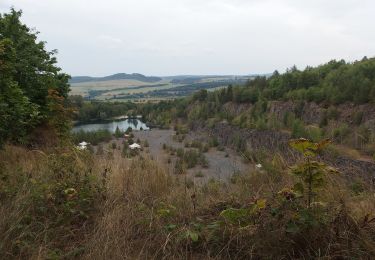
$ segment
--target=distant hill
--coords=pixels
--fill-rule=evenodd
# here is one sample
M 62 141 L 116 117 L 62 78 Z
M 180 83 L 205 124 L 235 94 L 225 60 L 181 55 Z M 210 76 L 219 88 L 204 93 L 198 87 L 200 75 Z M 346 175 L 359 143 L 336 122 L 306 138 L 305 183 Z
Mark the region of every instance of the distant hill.
M 76 83 L 104 81 L 115 80 L 124 80 L 128 79 L 133 80 L 137 80 L 143 82 L 157 82 L 162 80 L 163 79 L 159 77 L 149 76 L 151 77 L 136 73 L 129 74 L 123 73 L 119 73 L 108 76 L 102 77 L 79 76 L 75 76 L 70 79 L 69 83 Z

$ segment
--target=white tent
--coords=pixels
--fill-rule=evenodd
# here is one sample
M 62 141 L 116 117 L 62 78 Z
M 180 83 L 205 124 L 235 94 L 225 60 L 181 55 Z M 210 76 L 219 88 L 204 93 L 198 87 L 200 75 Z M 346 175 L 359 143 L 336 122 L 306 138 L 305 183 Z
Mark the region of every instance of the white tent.
M 135 143 L 131 144 L 133 145 L 129 145 L 129 148 L 133 150 L 136 149 L 140 149 L 141 147 L 139 144 Z
M 79 150 L 83 150 L 87 149 L 87 145 L 89 145 L 89 143 L 88 143 L 84 141 L 80 143 L 79 144 L 77 147 Z

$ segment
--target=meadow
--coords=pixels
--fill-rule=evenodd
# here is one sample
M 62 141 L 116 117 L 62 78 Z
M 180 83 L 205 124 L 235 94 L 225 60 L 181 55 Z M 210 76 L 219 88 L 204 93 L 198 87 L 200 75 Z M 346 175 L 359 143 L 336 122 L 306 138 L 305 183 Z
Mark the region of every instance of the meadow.
M 80 95 L 87 99 L 103 101 L 130 101 L 140 102 L 142 100 L 151 100 L 155 99 L 159 101 L 167 99 L 173 99 L 179 97 L 187 96 L 200 89 L 215 90 L 226 86 L 231 83 L 236 84 L 244 83 L 246 81 L 247 77 L 234 78 L 233 76 L 222 76 L 218 77 L 210 76 L 202 76 L 192 79 L 188 78 L 184 80 L 178 80 L 174 77 L 167 77 L 157 82 L 144 82 L 137 80 L 128 79 L 118 80 L 95 81 L 76 83 L 72 83 L 70 95 Z

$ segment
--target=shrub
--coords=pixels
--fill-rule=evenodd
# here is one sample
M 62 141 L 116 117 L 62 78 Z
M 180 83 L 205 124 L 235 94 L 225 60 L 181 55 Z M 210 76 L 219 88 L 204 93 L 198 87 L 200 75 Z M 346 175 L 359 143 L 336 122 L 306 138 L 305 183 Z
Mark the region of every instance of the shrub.
M 299 193 L 303 196 L 306 194 L 307 200 L 307 206 L 310 207 L 314 197 L 316 196 L 318 187 L 319 188 L 323 186 L 325 175 L 335 172 L 334 168 L 329 167 L 323 163 L 312 159 L 317 156 L 320 151 L 331 142 L 329 140 L 325 140 L 318 143 L 314 143 L 306 139 L 301 138 L 299 139 L 290 141 L 290 145 L 304 156 L 305 160 L 303 163 L 297 165 L 292 168 L 292 172 L 295 176 L 299 177 L 302 181 L 295 184 L 293 190 Z
M 292 127 L 292 132 L 291 134 L 292 138 L 296 138 L 307 137 L 307 133 L 303 123 L 301 120 L 297 119 L 295 120 L 294 121 Z
M 73 142 L 77 144 L 80 142 L 84 141 L 88 142 L 93 145 L 96 145 L 101 142 L 107 142 L 111 140 L 112 139 L 112 135 L 108 130 L 104 130 L 90 131 L 88 132 L 81 130 L 77 132 L 71 134 Z
M 310 126 L 306 128 L 306 132 L 307 136 L 306 137 L 310 139 L 315 142 L 316 142 L 322 139 L 323 135 L 323 131 L 318 127 L 312 126 Z
M 328 120 L 332 119 L 337 120 L 339 116 L 339 113 L 336 107 L 332 106 L 328 108 L 327 111 L 327 118 Z
M 121 131 L 120 130 L 118 126 L 116 126 L 116 129 L 114 134 L 116 138 L 119 138 L 123 136 L 123 132 Z
M 210 138 L 208 143 L 210 147 L 216 147 L 220 144 L 219 143 L 217 138 L 213 136 L 213 137 Z
M 185 174 L 186 172 L 186 168 L 182 159 L 177 159 L 175 164 L 174 171 L 175 174 Z
M 349 126 L 346 124 L 342 124 L 337 128 L 333 129 L 332 136 L 333 134 L 333 138 L 336 142 L 343 143 L 345 138 L 349 135 L 351 131 L 350 130 Z

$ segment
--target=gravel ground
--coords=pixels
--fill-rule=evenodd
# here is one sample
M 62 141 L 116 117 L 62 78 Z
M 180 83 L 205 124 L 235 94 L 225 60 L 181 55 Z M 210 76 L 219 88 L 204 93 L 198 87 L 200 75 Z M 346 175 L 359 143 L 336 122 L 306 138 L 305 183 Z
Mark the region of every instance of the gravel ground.
M 245 164 L 242 159 L 234 150 L 226 148 L 225 151 L 219 151 L 215 148 L 211 148 L 208 152 L 204 154 L 208 162 L 209 166 L 208 168 L 204 168 L 197 166 L 188 170 L 188 177 L 198 183 L 203 183 L 211 178 L 223 180 L 227 180 L 234 172 L 243 172 L 251 170 L 255 167 L 250 164 Z M 133 132 L 135 136 L 135 141 L 138 137 L 142 142 L 146 139 L 149 144 L 149 148 L 145 148 L 145 153 L 149 153 L 152 159 L 157 160 L 161 165 L 165 165 L 168 170 L 172 173 L 174 168 L 175 157 L 171 156 L 163 150 L 163 144 L 177 148 L 183 148 L 185 144 L 172 140 L 175 133 L 173 130 L 167 130 L 153 129 L 149 131 L 137 131 Z M 196 133 L 189 133 L 184 141 L 191 141 L 195 139 L 202 140 L 203 136 Z M 194 177 L 198 172 L 202 173 L 203 177 Z M 167 162 L 169 157 L 171 161 L 170 165 Z

